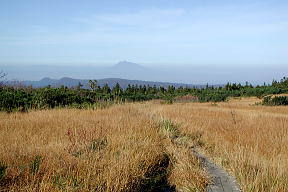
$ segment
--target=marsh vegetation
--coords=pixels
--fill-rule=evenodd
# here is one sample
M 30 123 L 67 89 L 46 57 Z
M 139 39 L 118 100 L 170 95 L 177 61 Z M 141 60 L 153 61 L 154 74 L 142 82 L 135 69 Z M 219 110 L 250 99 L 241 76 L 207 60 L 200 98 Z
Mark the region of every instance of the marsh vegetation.
M 215 104 L 207 103 L 190 103 L 176 102 L 170 105 L 162 104 L 158 101 L 114 105 L 108 108 L 94 110 L 80 109 L 56 109 L 32 111 L 28 113 L 1 113 L 0 124 L 0 166 L 0 183 L 2 191 L 135 191 L 160 191 L 166 189 L 180 191 L 206 191 L 205 187 L 209 181 L 209 176 L 191 152 L 191 147 L 195 147 L 227 170 L 236 177 L 244 191 L 286 191 L 288 180 L 287 170 L 288 148 L 288 112 L 286 107 L 277 107 L 253 105 L 261 100 L 257 98 L 240 98 Z

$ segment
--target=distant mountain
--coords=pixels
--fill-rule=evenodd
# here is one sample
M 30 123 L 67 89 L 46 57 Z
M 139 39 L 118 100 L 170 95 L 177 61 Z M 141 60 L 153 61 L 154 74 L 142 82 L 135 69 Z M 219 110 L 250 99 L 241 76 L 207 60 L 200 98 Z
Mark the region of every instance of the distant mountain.
M 108 73 L 114 77 L 120 77 L 125 79 L 132 78 L 141 77 L 146 74 L 146 77 L 154 71 L 150 69 L 148 69 L 138 64 L 126 61 L 121 61 L 109 68 Z
M 126 61 L 122 61 L 120 62 L 119 62 L 113 66 L 111 67 L 114 69 L 129 70 L 142 70 L 146 69 L 142 66 L 138 64 Z
M 179 83 L 183 82 L 189 84 L 201 84 L 206 85 L 225 84 L 228 82 L 232 82 L 244 84 L 247 81 L 253 85 L 260 85 L 264 82 L 269 83 L 274 79 L 280 79 L 284 76 L 287 76 L 288 65 L 278 66 L 249 66 L 245 65 L 237 67 L 233 65 L 213 65 L 181 64 L 176 65 L 176 63 L 164 64 L 166 63 L 156 64 L 151 63 L 148 65 L 125 61 L 121 61 L 113 65 L 103 64 L 88 64 L 82 63 L 70 65 L 62 64 L 0 64 L 0 71 L 7 73 L 5 80 L 15 81 L 32 80 L 37 81 L 41 78 L 43 82 L 38 82 L 38 84 L 58 84 L 54 80 L 58 80 L 62 77 L 72 77 L 76 79 L 100 79 L 109 78 L 134 79 L 146 81 L 161 82 L 175 82 Z M 42 79 L 43 77 L 51 77 L 52 79 Z M 50 80 L 52 82 L 45 83 Z M 30 82 L 33 84 L 37 82 Z M 256 76 L 255 74 L 260 74 Z
M 181 67 L 170 70 L 165 66 L 162 68 L 147 68 L 135 63 L 127 61 L 121 61 L 112 66 L 101 66 L 103 67 L 95 66 L 71 66 L 67 67 L 67 66 L 61 68 L 60 66 L 32 66 L 24 68 L 20 73 L 25 73 L 25 69 L 32 73 L 37 75 L 42 74 L 45 78 L 40 80 L 28 81 L 9 81 L 5 84 L 7 84 L 15 86 L 20 84 L 26 86 L 32 86 L 36 88 L 40 87 L 44 87 L 49 85 L 53 87 L 62 87 L 60 86 L 74 87 L 81 83 L 84 88 L 89 88 L 88 83 L 89 79 L 97 79 L 99 85 L 102 86 L 107 83 L 111 87 L 112 87 L 119 83 L 121 87 L 125 88 L 129 85 L 148 85 L 152 86 L 156 85 L 158 87 L 160 86 L 167 87 L 170 85 L 177 87 L 183 86 L 184 87 L 196 87 L 201 88 L 205 85 L 193 84 L 176 83 L 172 83 L 174 77 L 179 76 L 179 69 L 184 70 Z M 81 78 L 76 78 L 64 77 L 59 79 L 46 77 L 52 75 L 60 77 L 64 74 L 63 77 L 71 73 Z M 193 70 L 188 70 L 186 69 L 182 76 L 197 77 L 197 75 L 192 75 Z M 223 85 L 212 85 L 218 87 Z M 20 70 L 15 68 L 15 72 Z M 80 77 L 86 77 L 84 80 Z M 139 80 L 130 80 L 132 79 L 141 79 Z M 147 81 L 146 79 L 151 79 L 151 81 Z M 200 72 L 195 70 L 193 71 Z
M 107 84 L 111 87 L 113 87 L 118 83 L 122 88 L 126 88 L 129 84 L 132 85 L 137 85 L 141 86 L 145 85 L 148 86 L 148 85 L 152 86 L 156 85 L 158 87 L 162 86 L 166 88 L 172 85 L 176 87 L 181 87 L 179 86 L 188 87 L 205 87 L 202 85 L 196 85 L 188 84 L 176 83 L 162 82 L 146 81 L 136 80 L 132 80 L 117 78 L 106 78 L 104 79 L 98 79 L 97 81 L 100 86 Z M 62 87 L 60 86 L 74 87 L 78 85 L 80 83 L 82 84 L 84 88 L 89 88 L 88 84 L 89 80 L 81 79 L 75 79 L 67 77 L 66 77 L 59 79 L 53 79 L 46 77 L 38 81 L 25 81 L 17 82 L 22 85 L 27 86 L 31 86 L 36 88 L 48 86 L 49 85 L 53 87 Z M 16 82 L 10 81 L 6 83 L 14 86 Z

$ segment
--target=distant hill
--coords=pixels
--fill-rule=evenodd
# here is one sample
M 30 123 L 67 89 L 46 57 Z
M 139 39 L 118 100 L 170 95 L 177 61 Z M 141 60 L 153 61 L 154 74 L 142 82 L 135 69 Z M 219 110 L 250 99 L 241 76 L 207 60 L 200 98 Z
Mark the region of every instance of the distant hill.
M 146 81 L 161 82 L 172 82 L 192 84 L 212 85 L 219 84 L 225 84 L 228 82 L 232 82 L 244 84 L 247 81 L 253 85 L 260 85 L 265 82 L 270 84 L 273 79 L 280 79 L 286 75 L 287 77 L 288 65 L 278 66 L 261 66 L 261 67 L 242 65 L 244 66 L 234 67 L 234 65 L 212 65 L 182 64 L 170 63 L 154 64 L 152 63 L 148 64 L 125 61 L 121 61 L 112 65 L 107 63 L 87 64 L 83 63 L 73 64 L 40 64 L 8 64 L 0 63 L 0 70 L 6 73 L 5 81 L 22 81 L 30 80 L 37 81 L 45 77 L 50 77 L 58 80 L 62 77 L 72 77 L 76 79 L 100 79 L 109 78 L 134 79 Z M 43 82 L 49 80 L 44 78 Z M 54 84 L 53 79 L 52 82 L 49 84 Z M 35 82 L 30 82 L 34 84 Z
M 198 85 L 186 84 L 178 83 L 162 82 L 146 81 L 136 80 L 132 80 L 117 78 L 107 78 L 103 79 L 99 79 L 97 80 L 99 85 L 102 86 L 106 84 L 107 84 L 111 87 L 115 86 L 118 82 L 122 88 L 126 88 L 129 84 L 132 85 L 142 85 L 140 86 L 147 85 L 153 86 L 156 85 L 157 87 L 161 86 L 167 88 L 167 87 L 172 85 L 176 87 L 181 87 L 179 86 L 188 87 L 204 87 L 204 85 Z M 72 87 L 77 86 L 80 82 L 83 86 L 84 88 L 88 88 L 88 81 L 90 80 L 80 79 L 75 79 L 67 77 L 66 77 L 59 79 L 52 79 L 47 77 L 37 81 L 25 81 L 17 82 L 22 85 L 27 86 L 31 86 L 36 88 L 48 86 L 49 85 L 53 87 L 59 87 L 63 85 L 63 86 Z M 6 83 L 10 85 L 15 85 L 16 82 L 10 81 Z
M 85 74 L 82 70 L 84 68 L 74 68 L 73 71 L 79 71 L 82 75 L 90 78 L 88 79 L 84 79 L 78 78 L 76 79 L 68 77 L 57 79 L 46 77 L 40 80 L 28 81 L 9 81 L 5 84 L 14 85 L 18 85 L 31 86 L 36 88 L 48 86 L 57 87 L 66 86 L 70 88 L 77 86 L 80 82 L 83 86 L 83 88 L 88 88 L 88 82 L 91 77 L 92 76 L 98 77 L 97 81 L 100 86 L 107 84 L 111 87 L 114 87 L 118 82 L 122 88 L 126 88 L 129 84 L 132 85 L 137 85 L 141 86 L 146 85 L 161 87 L 160 86 L 167 88 L 170 84 L 177 88 L 181 86 L 186 87 L 194 87 L 201 88 L 207 85 L 191 84 L 177 83 L 154 80 L 152 81 L 147 81 L 143 80 L 144 79 L 159 79 L 159 77 L 163 77 L 167 79 L 171 79 L 176 73 L 176 69 L 172 71 L 159 70 L 155 69 L 147 68 L 141 65 L 131 62 L 125 61 L 121 61 L 112 66 L 106 67 L 95 67 L 91 66 L 86 69 Z M 47 76 L 63 73 L 70 74 L 69 70 L 73 69 L 73 66 L 64 68 L 65 70 L 59 67 L 55 71 L 55 66 L 53 68 L 46 66 L 38 66 L 37 70 L 33 70 L 34 74 L 42 74 L 44 70 Z M 216 87 L 223 86 L 221 85 L 213 85 Z M 132 79 L 142 79 L 142 80 L 130 80 Z M 31 67 L 28 70 L 35 69 Z M 121 77 L 119 78 L 112 78 L 114 77 Z M 61 69 L 64 70 L 61 73 Z
M 138 64 L 131 62 L 125 61 L 121 61 L 116 64 L 112 66 L 112 69 L 124 71 L 126 70 L 133 71 L 131 70 L 137 71 L 146 70 L 146 68 Z

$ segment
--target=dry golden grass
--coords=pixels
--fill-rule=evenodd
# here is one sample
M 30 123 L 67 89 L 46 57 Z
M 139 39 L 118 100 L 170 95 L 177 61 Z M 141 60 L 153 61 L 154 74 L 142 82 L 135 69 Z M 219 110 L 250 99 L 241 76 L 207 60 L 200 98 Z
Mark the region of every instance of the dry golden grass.
M 205 173 L 201 169 L 196 159 L 192 157 L 185 145 L 175 145 L 163 132 L 161 126 L 157 121 L 141 111 L 141 105 L 128 105 L 113 106 L 107 109 L 95 110 L 58 109 L 52 110 L 34 111 L 27 113 L 0 113 L 0 163 L 8 166 L 4 179 L 0 179 L 0 191 L 140 191 L 148 188 L 158 179 L 156 173 L 163 173 L 163 169 L 167 169 L 167 176 L 171 185 L 177 185 L 176 190 L 188 191 L 187 186 L 204 192 L 206 181 Z
M 159 176 L 154 173 L 166 174 L 162 179 L 166 177 L 168 184 L 176 187 L 176 191 L 205 191 L 207 177 L 198 162 L 192 154 L 189 147 L 197 147 L 236 177 L 244 191 L 275 192 L 287 191 L 288 187 L 288 107 L 267 107 L 253 104 L 260 101 L 256 98 L 235 98 L 227 102 L 214 104 L 206 103 L 177 103 L 170 105 L 165 105 L 155 102 L 120 105 L 113 106 L 107 109 L 93 110 L 58 109 L 52 110 L 34 111 L 27 113 L 0 113 L 0 169 L 3 164 L 8 166 L 5 177 L 0 180 L 0 191 L 133 191 L 146 190 L 154 184 Z M 172 126 L 165 129 L 165 122 Z
M 214 104 L 206 103 L 176 103 L 172 105 L 148 104 L 145 109 L 149 113 L 163 118 L 170 119 L 180 124 L 181 131 L 188 134 L 203 133 L 202 139 L 199 144 L 202 151 L 215 160 L 220 165 L 224 167 L 235 176 L 241 185 L 243 191 L 276 192 L 281 192 L 288 191 L 288 107 L 267 107 L 253 104 L 260 101 L 256 98 L 246 98 L 242 99 L 238 98 L 227 102 Z

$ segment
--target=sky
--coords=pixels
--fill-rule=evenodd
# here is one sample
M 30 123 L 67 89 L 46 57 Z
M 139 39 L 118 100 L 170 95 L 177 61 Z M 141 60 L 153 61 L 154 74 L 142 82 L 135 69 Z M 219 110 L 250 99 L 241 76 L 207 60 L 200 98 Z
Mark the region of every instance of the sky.
M 234 68 L 248 66 L 259 67 L 263 66 L 270 67 L 284 67 L 288 65 L 288 0 L 282 0 L 161 0 L 80 0 L 51 0 L 47 1 L 35 0 L 2 0 L 0 8 L 0 65 L 12 65 L 76 65 L 86 64 L 97 65 L 110 65 L 122 60 L 128 60 L 148 66 L 187 66 L 191 67 L 200 65 L 207 66 L 226 65 Z

